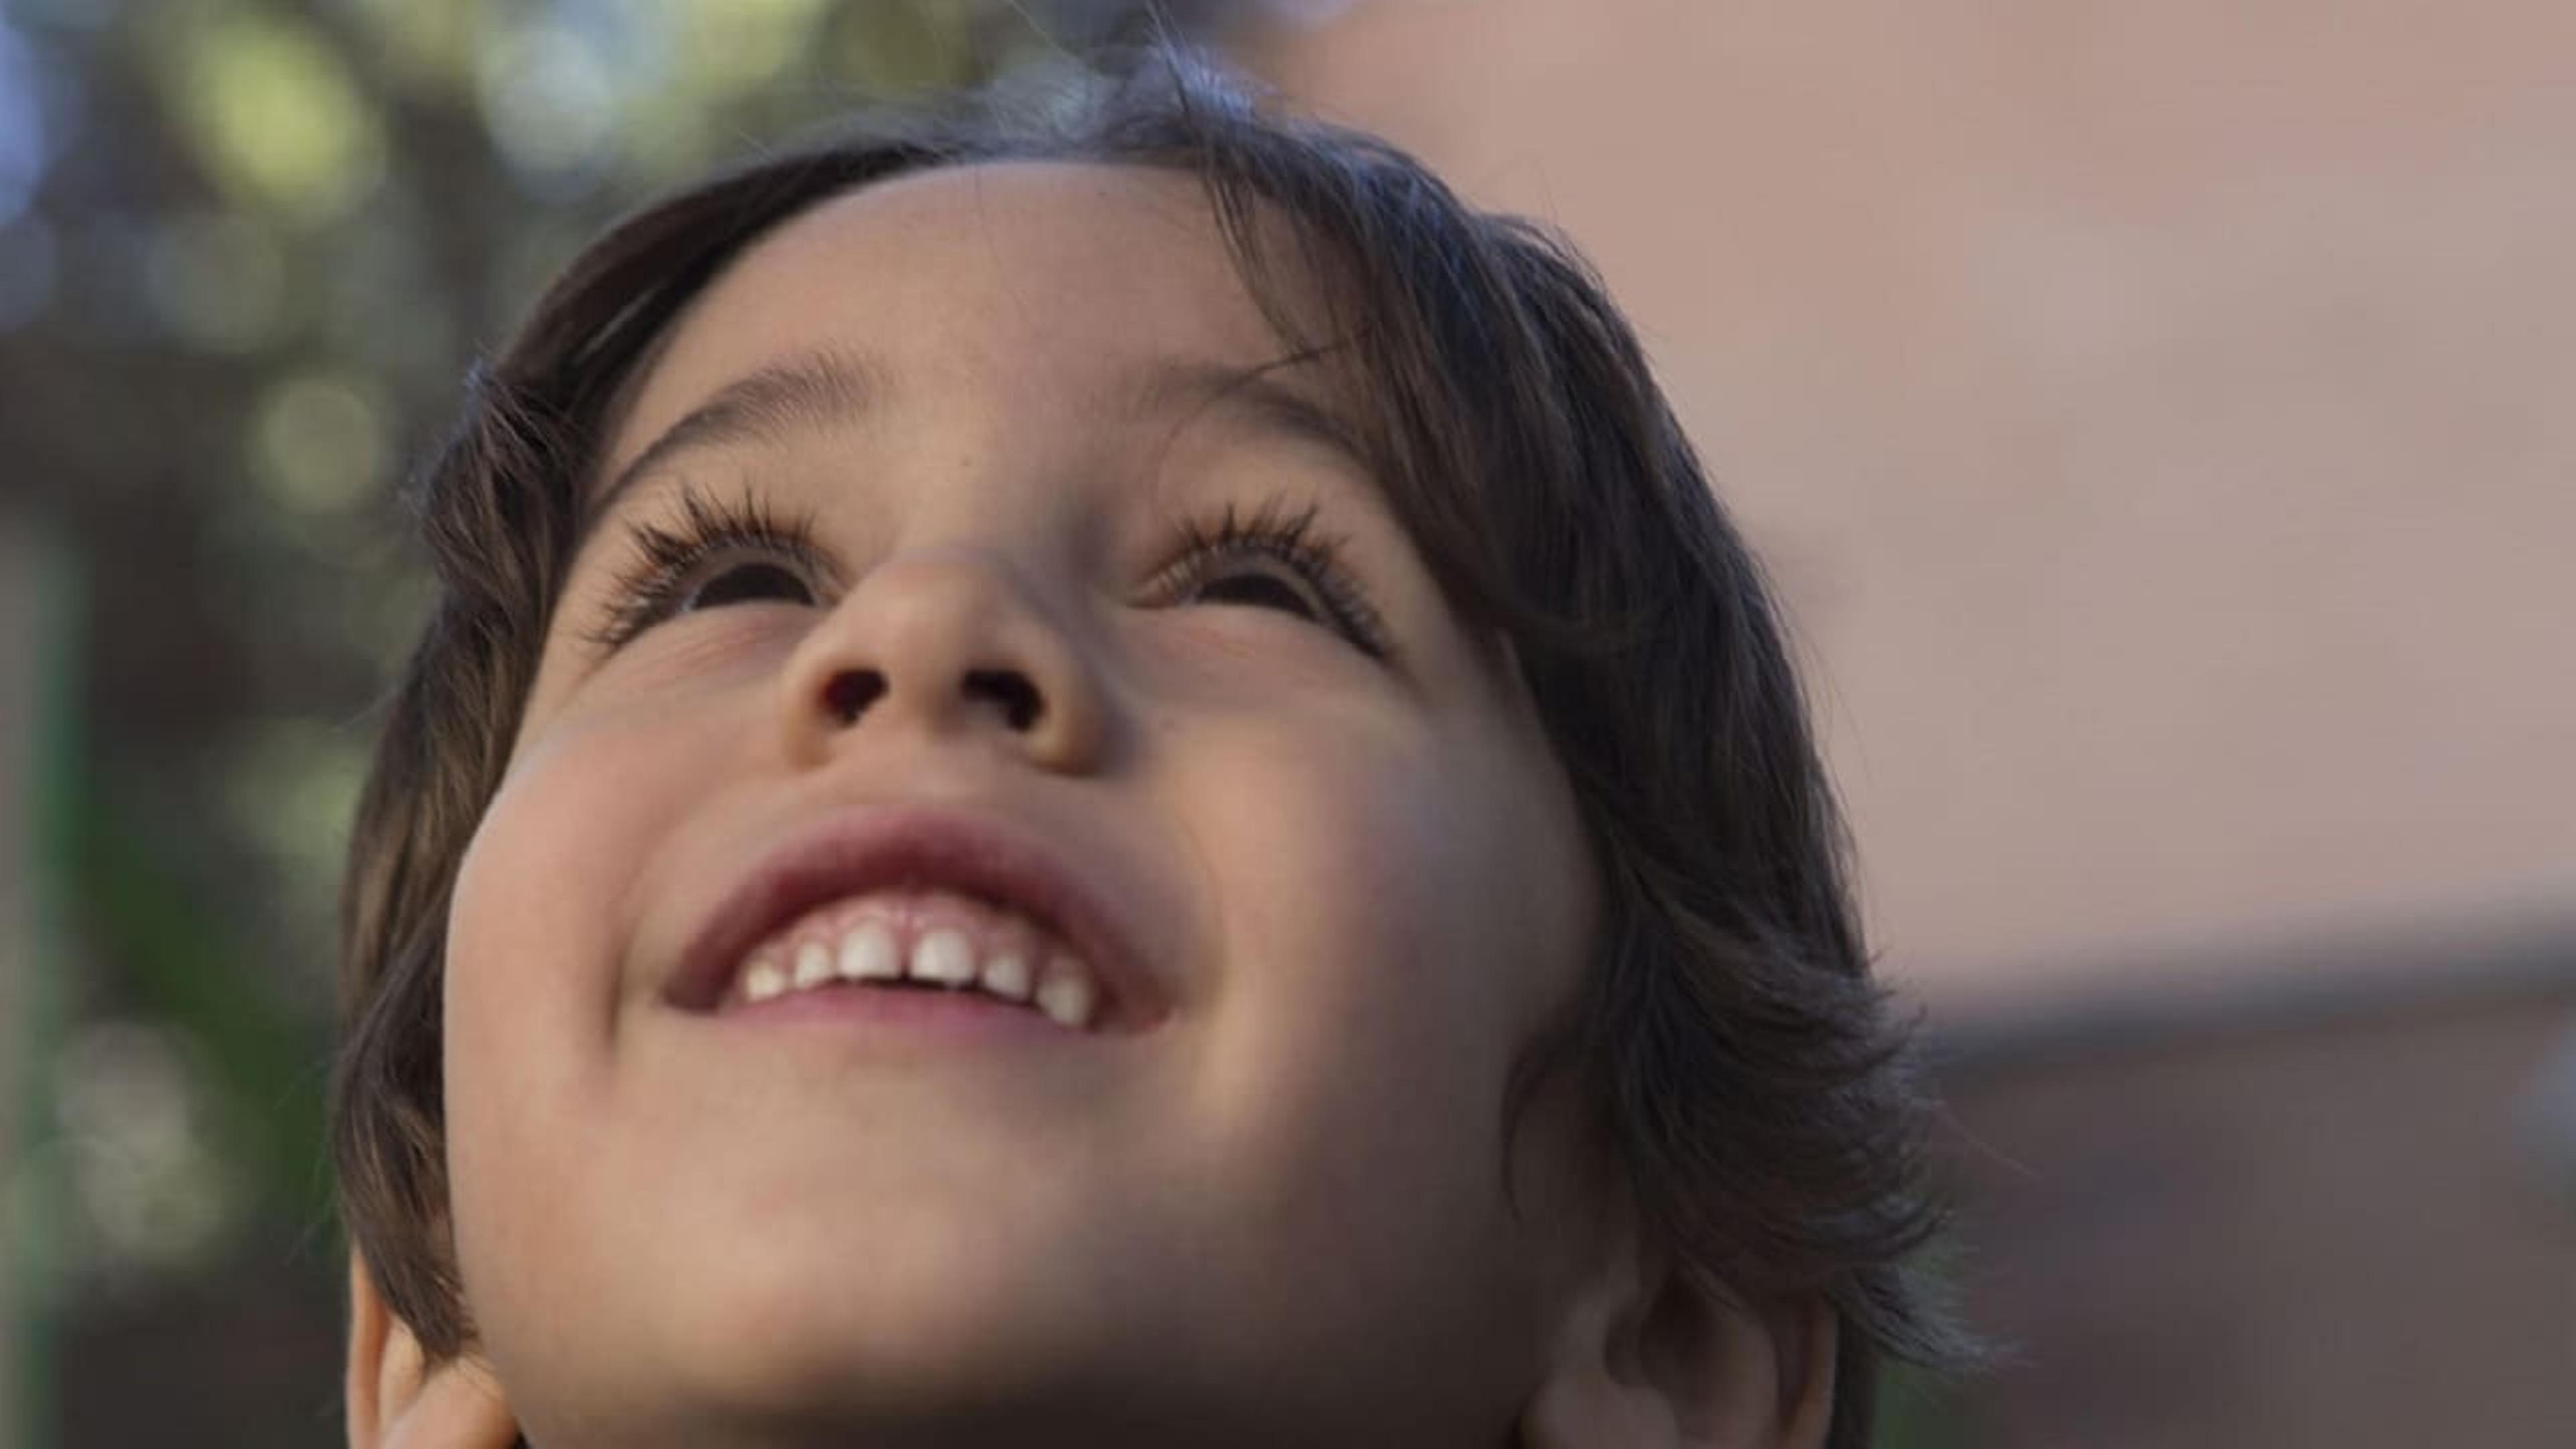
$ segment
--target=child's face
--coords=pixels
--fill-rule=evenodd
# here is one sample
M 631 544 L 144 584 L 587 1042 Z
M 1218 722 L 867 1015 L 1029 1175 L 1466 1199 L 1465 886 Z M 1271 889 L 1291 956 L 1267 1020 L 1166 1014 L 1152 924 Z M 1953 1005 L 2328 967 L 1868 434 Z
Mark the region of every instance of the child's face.
M 1028 164 L 945 170 L 881 185 L 811 210 L 751 250 L 682 320 L 617 418 L 603 479 L 737 379 L 834 357 L 863 376 L 695 433 L 621 492 L 573 565 L 507 777 L 467 853 L 454 896 L 445 995 L 446 1101 L 455 1245 L 481 1349 L 538 1444 L 828 1441 L 871 1423 L 883 1444 L 1127 1437 L 1234 1443 L 1491 1442 L 1535 1376 L 1591 1214 L 1565 1113 L 1542 1111 L 1519 1151 L 1521 1216 L 1505 1207 L 1501 1110 L 1508 1065 L 1582 969 L 1595 895 L 1569 792 L 1517 683 L 1486 668 L 1362 465 L 1258 392 L 1211 400 L 1205 379 L 1270 363 L 1284 350 L 1241 285 L 1193 179 L 1136 169 Z M 1100 899 L 1161 1018 L 1143 1029 L 948 1034 L 786 998 L 749 1008 L 671 999 L 690 943 L 774 851 L 815 831 L 882 824 L 895 807 L 927 807 L 1028 840 Z M 598 644 L 638 521 L 679 532 L 683 490 L 813 523 L 810 558 L 739 543 L 681 571 L 675 608 L 612 650 Z M 1213 534 L 1230 506 L 1239 522 L 1284 507 L 1342 543 L 1342 599 L 1260 546 L 1188 561 L 1189 522 Z M 1308 363 L 1264 375 L 1305 407 L 1330 408 L 1328 378 Z M 1342 618 L 1354 591 L 1379 618 L 1382 658 Z

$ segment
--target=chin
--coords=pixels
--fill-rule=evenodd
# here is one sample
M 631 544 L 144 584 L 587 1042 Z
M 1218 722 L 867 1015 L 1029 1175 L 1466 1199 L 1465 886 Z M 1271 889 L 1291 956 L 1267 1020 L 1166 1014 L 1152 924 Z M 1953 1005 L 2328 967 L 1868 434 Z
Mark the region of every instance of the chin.
M 1084 1422 L 1148 1385 L 1136 1382 L 1145 1326 L 1097 1294 L 1082 1294 L 984 1243 L 892 1252 L 855 1228 L 835 1240 L 835 1256 L 759 1251 L 704 1256 L 669 1275 L 670 1296 L 637 1309 L 663 1319 L 667 1382 L 712 1429 L 733 1423 L 747 1441 L 949 1445 L 1065 1442 L 1057 1431 L 1067 1422 Z

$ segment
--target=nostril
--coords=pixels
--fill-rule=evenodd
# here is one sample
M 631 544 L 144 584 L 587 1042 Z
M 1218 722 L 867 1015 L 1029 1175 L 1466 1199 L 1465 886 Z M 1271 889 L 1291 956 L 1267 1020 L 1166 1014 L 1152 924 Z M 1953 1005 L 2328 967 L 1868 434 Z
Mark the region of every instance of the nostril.
M 1035 685 L 1023 674 L 1015 670 L 969 670 L 962 683 L 969 698 L 990 700 L 1000 708 L 1007 723 L 1014 731 L 1024 731 L 1032 727 L 1043 713 L 1044 703 Z
M 873 669 L 843 671 L 834 676 L 824 690 L 824 704 L 842 724 L 852 723 L 871 704 L 886 692 L 886 682 L 882 673 Z

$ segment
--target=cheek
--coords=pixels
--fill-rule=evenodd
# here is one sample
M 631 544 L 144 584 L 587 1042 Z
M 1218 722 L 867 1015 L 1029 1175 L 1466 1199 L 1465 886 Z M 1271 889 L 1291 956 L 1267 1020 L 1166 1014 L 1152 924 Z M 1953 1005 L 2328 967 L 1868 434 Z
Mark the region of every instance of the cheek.
M 1469 730 L 1271 747 L 1227 773 L 1206 811 L 1200 842 L 1212 896 L 1222 902 L 1229 950 L 1281 961 L 1257 983 L 1321 1006 L 1380 1009 L 1339 1011 L 1343 1024 L 1440 1040 L 1442 1057 L 1474 1056 L 1491 1065 L 1571 982 L 1588 919 L 1589 893 L 1576 823 L 1561 784 L 1502 742 Z
M 1476 742 L 1423 735 L 1409 739 L 1273 744 L 1216 776 L 1193 818 L 1207 897 L 1217 903 L 1223 965 L 1205 1076 L 1216 1130 L 1261 1146 L 1267 1206 L 1290 1236 L 1346 1231 L 1361 1240 L 1332 1250 L 1429 1266 L 1494 1249 L 1500 1236 L 1501 1095 L 1513 1052 L 1570 967 L 1573 944 L 1559 911 L 1529 908 L 1565 883 L 1523 875 L 1527 840 L 1515 840 L 1507 781 L 1487 768 Z
M 584 1123 L 600 1121 L 611 1089 L 620 993 L 636 988 L 628 970 L 634 943 L 621 934 L 635 917 L 626 900 L 644 874 L 645 848 L 690 808 L 695 772 L 674 768 L 671 752 L 706 748 L 679 730 L 662 734 L 600 726 L 559 728 L 531 740 L 490 804 L 461 862 L 449 914 L 443 1009 L 447 1146 L 459 1252 L 471 1279 L 476 1264 L 505 1265 L 538 1248 L 519 1237 L 542 1234 L 543 1223 L 512 1220 L 510 1202 L 553 1201 L 579 1184 L 554 1178 L 579 1170 Z
M 614 987 L 631 943 L 610 934 L 637 917 L 635 894 L 650 888 L 651 850 L 680 831 L 719 776 L 718 763 L 741 749 L 737 712 L 665 697 L 623 707 L 588 709 L 525 740 L 464 855 L 451 908 L 448 970 L 452 995 L 505 998 L 513 1011 Z
M 516 774 L 490 805 L 461 866 L 449 916 L 443 1007 L 444 1079 L 450 1188 L 457 1248 L 470 1302 L 486 1307 L 495 1268 L 525 1259 L 532 1247 L 513 1240 L 529 1226 L 506 1206 L 530 1187 L 542 1187 L 553 1155 L 545 1151 L 553 1104 L 582 1095 L 585 1052 L 572 1049 L 595 1033 L 583 1002 L 597 989 L 576 966 L 608 955 L 599 929 L 606 916 L 583 913 L 578 902 L 595 890 L 589 860 L 549 824 L 584 817 L 542 771 Z

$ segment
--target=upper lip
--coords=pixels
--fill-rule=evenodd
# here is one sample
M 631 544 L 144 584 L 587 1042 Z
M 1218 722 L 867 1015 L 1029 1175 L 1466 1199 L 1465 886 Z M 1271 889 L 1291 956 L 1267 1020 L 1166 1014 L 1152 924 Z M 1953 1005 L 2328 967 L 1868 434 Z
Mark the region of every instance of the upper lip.
M 1121 913 L 1122 899 L 1096 885 L 1039 836 L 1002 818 L 941 807 L 883 806 L 829 816 L 768 853 L 725 894 L 692 936 L 666 989 L 666 999 L 685 1010 L 712 1011 L 723 998 L 751 947 L 819 905 L 880 889 L 948 889 L 1022 913 L 1063 941 L 1089 966 L 1102 995 L 1098 1027 L 1134 1029 L 1152 1024 L 1166 1009 L 1161 985 L 1137 949 L 1138 936 Z

